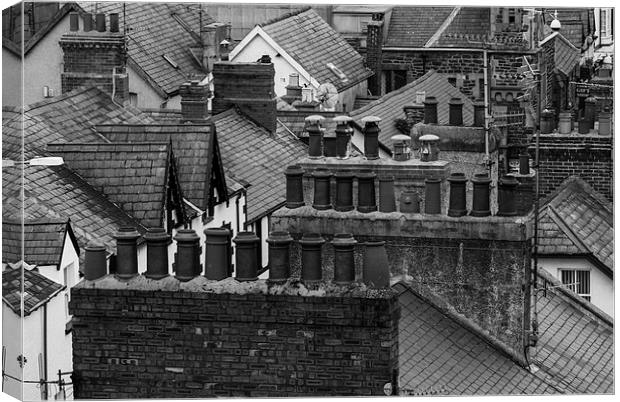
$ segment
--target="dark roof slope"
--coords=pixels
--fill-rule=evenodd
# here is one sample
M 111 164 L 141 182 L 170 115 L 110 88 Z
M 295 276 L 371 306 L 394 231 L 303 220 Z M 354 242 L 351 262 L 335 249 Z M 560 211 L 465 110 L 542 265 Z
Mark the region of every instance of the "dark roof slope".
M 611 273 L 613 269 L 613 245 L 614 241 L 613 222 L 613 215 L 611 203 L 583 180 L 577 177 L 570 177 L 552 194 L 545 200 L 540 209 L 539 237 L 541 246 L 539 254 L 565 255 L 576 254 L 586 255 L 590 254 L 604 267 Z
M 219 147 L 213 124 L 209 123 L 206 124 L 160 124 L 138 125 L 99 125 L 94 128 L 112 142 L 171 142 L 177 160 L 178 174 L 184 197 L 203 210 L 207 210 L 211 188 L 211 180 L 215 176 L 218 193 L 221 197 L 227 193 L 224 173 L 220 157 Z
M 7 304 L 16 314 L 21 315 L 21 296 L 22 281 L 24 290 L 23 296 L 24 304 L 24 316 L 27 316 L 48 302 L 62 290 L 66 287 L 49 279 L 35 271 L 27 269 L 22 269 L 20 265 L 18 267 L 6 269 L 2 274 L 2 290 L 3 302 Z
M 365 116 L 373 115 L 381 118 L 379 138 L 380 143 L 391 150 L 391 137 L 401 133 L 396 127 L 394 123 L 397 118 L 405 118 L 403 106 L 410 104 L 415 100 L 417 91 L 425 91 L 426 96 L 435 96 L 438 101 L 438 123 L 445 126 L 449 121 L 449 100 L 453 97 L 460 97 L 463 101 L 463 115 L 464 125 L 469 126 L 473 123 L 473 103 L 462 93 L 445 79 L 440 73 L 430 69 L 425 75 L 397 90 L 389 93 L 359 109 L 353 111 L 349 114 L 357 121 Z
M 365 67 L 363 57 L 345 41 L 343 37 L 326 23 L 314 9 L 307 9 L 262 25 L 262 29 L 312 76 L 320 83 L 330 82 L 340 90 L 364 80 L 373 73 Z M 346 75 L 347 81 L 341 80 L 326 64 L 332 63 Z
M 480 335 L 465 327 L 400 282 L 394 288 L 400 292 L 401 317 L 399 324 L 399 345 L 400 377 L 399 386 L 402 392 L 423 395 L 434 390 L 439 394 L 460 395 L 527 394 L 557 393 L 556 389 L 526 370 L 488 343 Z
M 488 39 L 486 38 L 490 33 L 490 8 L 466 7 L 461 7 L 455 17 L 442 33 L 437 42 L 433 47 L 455 47 L 476 48 L 484 46 L 483 42 Z
M 537 305 L 539 329 L 539 339 L 537 347 L 531 349 L 531 364 L 540 369 L 536 374 L 547 382 L 552 384 L 563 393 L 596 394 L 614 392 L 614 340 L 612 319 L 596 309 L 593 305 L 561 286 L 561 283 L 543 270 L 539 270 L 539 288 Z
M 171 155 L 171 151 L 167 143 L 67 143 L 65 144 L 48 144 L 48 152 L 63 157 L 68 168 L 74 171 L 82 177 L 92 186 L 104 194 L 113 202 L 118 205 L 125 211 L 148 227 L 161 227 L 163 224 L 168 175 Z
M 68 235 L 70 241 L 74 243 L 75 247 L 78 247 L 68 219 L 44 219 L 36 221 L 27 221 L 23 222 L 9 219 L 3 219 L 2 224 L 2 261 L 5 263 L 14 263 L 22 260 L 22 247 L 23 249 L 23 259 L 26 263 L 30 264 L 43 266 L 48 265 L 60 265 L 65 241 L 65 236 Z
M 285 182 L 283 173 L 287 166 L 294 163 L 300 158 L 307 153 L 307 147 L 285 128 L 282 124 L 278 122 L 276 131 L 273 135 L 234 109 L 230 109 L 213 117 L 218 135 L 218 140 L 221 148 L 222 160 L 227 175 L 242 183 L 249 183 L 247 190 L 247 220 L 250 222 L 262 217 L 281 206 L 285 200 Z
M 391 17 L 389 22 L 387 38 L 386 37 L 385 46 L 405 47 L 423 47 L 452 12 L 453 7 L 418 7 L 402 6 L 393 8 Z
M 128 50 L 129 64 L 138 67 L 138 72 L 142 71 L 144 78 L 162 92 L 168 95 L 175 95 L 181 84 L 187 81 L 189 76 L 203 78 L 205 74 L 198 62 L 191 53 L 190 48 L 201 46 L 200 39 L 200 12 L 198 4 L 176 4 L 137 2 L 126 2 L 125 7 L 125 16 L 127 23 Z M 98 12 L 108 13 L 116 12 L 123 16 L 123 2 L 109 2 L 87 3 L 80 3 L 85 10 L 93 12 L 96 6 Z M 205 12 L 206 6 L 202 13 L 202 24 L 206 25 L 215 21 Z M 120 17 L 119 26 L 122 33 L 124 27 L 124 18 Z M 177 68 L 164 59 L 163 54 L 177 64 Z

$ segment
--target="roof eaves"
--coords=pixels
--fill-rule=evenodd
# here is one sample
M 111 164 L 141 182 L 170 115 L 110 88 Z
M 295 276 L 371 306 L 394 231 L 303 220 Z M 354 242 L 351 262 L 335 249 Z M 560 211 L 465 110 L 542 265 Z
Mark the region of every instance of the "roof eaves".
M 307 6 L 302 8 L 298 10 L 293 11 L 274 18 L 264 23 L 260 24 L 257 25 L 261 26 L 268 26 L 287 19 L 300 14 L 307 11 L 311 9 L 311 6 Z
M 26 311 L 24 311 L 24 317 L 29 315 L 35 311 L 42 306 L 46 304 L 50 301 L 57 295 L 66 288 L 66 285 L 61 285 L 61 287 L 57 289 L 47 297 L 38 303 L 34 305 Z
M 22 46 L 19 45 L 15 43 L 7 38 L 3 37 L 2 39 L 2 43 L 3 47 L 16 56 L 20 58 L 22 57 Z
M 81 16 L 85 13 L 83 9 L 77 3 L 71 2 L 63 5 L 54 15 L 48 22 L 44 27 L 43 27 L 28 40 L 24 49 L 24 53 L 25 55 L 37 45 L 39 41 L 47 35 L 55 26 L 58 23 L 70 12 L 78 12 Z

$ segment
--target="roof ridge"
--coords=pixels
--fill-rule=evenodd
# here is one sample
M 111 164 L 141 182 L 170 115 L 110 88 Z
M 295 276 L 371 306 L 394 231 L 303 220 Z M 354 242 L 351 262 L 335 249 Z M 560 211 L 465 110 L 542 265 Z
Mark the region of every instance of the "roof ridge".
M 258 26 L 263 27 L 282 21 L 289 18 L 300 14 L 307 11 L 312 10 L 312 6 L 307 6 L 295 11 L 293 11 L 271 19 L 263 23 L 259 24 L 257 24 Z
M 574 232 L 570 228 L 563 220 L 559 215 L 559 214 L 552 205 L 547 205 L 546 211 L 549 211 L 549 216 L 558 226 L 564 233 L 573 244 L 577 246 L 581 251 L 585 253 L 589 253 L 593 254 L 592 252 Z

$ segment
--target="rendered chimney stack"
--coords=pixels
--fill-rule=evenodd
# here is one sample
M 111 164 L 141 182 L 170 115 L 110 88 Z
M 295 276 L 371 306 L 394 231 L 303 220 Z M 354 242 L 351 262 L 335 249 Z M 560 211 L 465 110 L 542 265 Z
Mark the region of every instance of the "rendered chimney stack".
M 301 279 L 305 282 L 311 283 L 321 281 L 322 279 L 322 247 L 325 241 L 318 233 L 305 233 L 299 242 L 302 249 L 301 265 L 302 265 Z
M 473 186 L 473 203 L 470 215 L 476 217 L 483 217 L 491 215 L 490 206 L 490 192 L 489 185 L 491 181 L 490 177 L 485 173 L 483 174 L 475 174 L 472 180 Z
M 425 214 L 441 214 L 441 179 L 432 177 L 425 179 Z
M 272 282 L 284 282 L 290 278 L 290 267 L 291 263 L 290 258 L 290 246 L 293 240 L 287 231 L 272 231 L 266 241 L 269 245 L 269 280 Z
M 341 285 L 349 284 L 355 281 L 355 267 L 354 248 L 357 242 L 350 233 L 336 233 L 331 243 L 334 248 L 334 283 Z
M 450 186 L 449 207 L 448 216 L 455 217 L 463 216 L 467 214 L 466 201 L 466 188 L 467 180 L 464 173 L 452 173 L 448 179 Z
M 379 211 L 386 213 L 395 212 L 396 210 L 395 200 L 394 183 L 394 176 L 379 176 Z
M 375 182 L 376 174 L 369 170 L 361 170 L 357 173 L 358 185 L 358 203 L 357 210 L 362 213 L 367 213 L 377 211 L 375 187 Z
M 324 119 L 324 117 L 319 115 L 313 115 L 305 117 L 306 131 L 308 132 L 309 140 L 309 157 L 315 159 L 323 158 L 323 140 L 324 130 L 321 126 L 321 123 Z
M 500 179 L 498 187 L 498 211 L 497 216 L 517 216 L 517 211 L 515 199 L 515 190 L 519 183 L 515 177 L 511 175 L 505 175 Z
M 400 207 L 399 211 L 402 213 L 420 213 L 420 203 L 418 195 L 412 191 L 403 191 L 400 195 Z
M 209 117 L 208 104 L 210 93 L 208 84 L 204 84 L 197 80 L 192 80 L 181 85 L 179 89 L 179 93 L 181 97 L 181 106 L 182 122 L 203 122 Z
M 344 212 L 350 211 L 354 209 L 353 202 L 353 185 L 354 173 L 347 171 L 337 171 L 334 175 L 336 182 L 336 192 L 334 209 L 337 211 Z
M 410 146 L 411 142 L 411 137 L 407 135 L 402 134 L 398 134 L 391 137 L 391 139 L 393 146 L 393 159 L 396 161 L 405 161 L 411 159 L 411 150 Z
M 364 154 L 366 159 L 370 160 L 379 159 L 379 143 L 378 136 L 380 131 L 379 124 L 381 122 L 381 118 L 374 116 L 367 116 L 361 119 L 364 126 L 363 130 L 364 136 Z
M 201 250 L 199 242 L 200 242 L 200 238 L 193 229 L 179 229 L 174 239 L 177 243 L 177 251 L 175 257 L 175 278 L 183 282 L 190 280 L 201 274 L 202 269 L 200 262 L 200 256 Z
M 84 266 L 84 276 L 85 280 L 95 280 L 107 275 L 106 250 L 104 245 L 96 241 L 92 241 L 85 247 Z
M 437 113 L 437 108 L 438 102 L 436 98 L 432 96 L 427 96 L 424 102 L 424 124 L 438 124 Z
M 257 274 L 259 269 L 258 250 L 260 240 L 253 232 L 249 232 L 239 232 L 233 241 L 236 245 L 235 258 L 236 256 L 236 272 L 235 279 L 238 281 L 253 281 L 257 280 Z
M 221 280 L 230 276 L 231 270 L 230 258 L 231 254 L 231 231 L 225 228 L 208 228 L 204 230 L 206 238 L 205 243 L 205 278 L 212 280 Z
M 373 241 L 371 242 L 366 242 L 363 263 L 363 268 L 362 272 L 363 276 L 363 281 L 366 285 L 378 288 L 388 288 L 390 285 L 390 278 L 389 263 L 385 246 L 385 241 Z
M 314 179 L 314 197 L 313 208 L 319 210 L 327 210 L 332 208 L 331 201 L 331 196 L 330 192 L 331 184 L 331 179 L 332 175 L 330 171 L 326 169 L 316 169 L 312 175 Z
M 144 236 L 147 247 L 147 269 L 145 275 L 148 278 L 157 280 L 169 276 L 168 267 L 168 247 L 171 241 L 170 235 L 166 232 L 164 228 L 149 228 Z
M 348 116 L 337 116 L 333 119 L 337 125 L 335 130 L 336 134 L 336 156 L 340 159 L 348 159 L 349 155 L 349 146 L 353 131 L 349 124 L 353 119 Z
M 123 279 L 130 279 L 137 275 L 138 275 L 137 240 L 141 237 L 134 227 L 121 227 L 114 236 L 116 240 L 117 249 L 116 272 L 116 277 Z
M 286 95 L 282 96 L 283 100 L 291 105 L 295 101 L 301 101 L 302 97 L 302 88 L 299 84 L 299 75 L 296 73 L 291 73 L 289 76 L 289 82 L 286 88 Z
M 290 209 L 298 208 L 305 205 L 303 191 L 303 178 L 304 170 L 298 165 L 292 165 L 287 167 L 285 171 L 286 179 L 286 202 L 285 206 Z
M 463 126 L 463 107 L 464 101 L 459 97 L 452 97 L 449 102 L 449 125 L 454 126 Z

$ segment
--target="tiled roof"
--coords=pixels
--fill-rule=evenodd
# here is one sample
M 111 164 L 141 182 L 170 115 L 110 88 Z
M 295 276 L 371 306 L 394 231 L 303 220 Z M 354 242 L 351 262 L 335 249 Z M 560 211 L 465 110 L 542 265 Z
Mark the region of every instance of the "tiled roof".
M 341 35 L 332 28 L 312 9 L 308 9 L 263 25 L 262 29 L 315 79 L 320 83 L 330 82 L 340 90 L 365 79 L 373 73 L 364 66 L 364 61 L 361 55 L 347 43 Z M 348 79 L 345 83 L 326 65 L 332 63 L 345 74 Z
M 59 284 L 32 270 L 17 267 L 7 269 L 2 272 L 2 290 L 3 302 L 7 304 L 16 314 L 21 315 L 21 299 L 20 295 L 23 281 L 24 316 L 27 316 L 40 307 L 44 305 L 66 287 Z
M 561 71 L 565 76 L 569 76 L 575 67 L 579 64 L 580 56 L 579 50 L 575 47 L 560 33 L 554 33 L 553 44 L 555 48 L 554 57 L 555 67 L 556 71 Z
M 224 194 L 227 190 L 216 137 L 211 123 L 205 124 L 159 124 L 137 125 L 99 125 L 94 128 L 112 142 L 171 142 L 174 154 L 177 160 L 178 174 L 184 197 L 206 212 L 210 194 L 212 177 L 216 178 L 217 189 L 219 194 Z
M 20 169 L 3 169 L 2 179 L 3 199 L 3 219 L 20 217 L 22 205 L 24 209 L 24 219 L 29 220 L 52 219 L 71 219 L 72 227 L 81 250 L 92 240 L 103 242 L 109 254 L 115 250 L 115 241 L 112 237 L 113 233 L 121 226 L 132 226 L 137 227 L 139 231 L 144 231 L 142 225 L 93 188 L 79 176 L 65 167 L 28 167 L 24 182 L 25 202 L 22 203 L 21 191 L 22 185 L 22 179 Z
M 477 333 L 467 328 L 449 316 L 405 285 L 401 283 L 394 286 L 400 293 L 401 317 L 399 323 L 399 346 L 400 378 L 399 385 L 402 394 L 422 395 L 434 391 L 440 394 L 461 395 L 534 394 L 558 393 L 553 386 L 538 378 L 495 348 Z
M 453 7 L 416 7 L 402 6 L 393 8 L 389 24 L 387 37 L 385 42 L 385 46 L 407 47 L 423 47 L 452 12 Z
M 205 74 L 197 61 L 191 53 L 190 48 L 200 46 L 199 38 L 200 32 L 200 20 L 198 4 L 177 4 L 134 2 L 126 2 L 125 7 L 125 16 L 128 27 L 128 47 L 129 65 L 135 64 L 147 76 L 147 80 L 154 84 L 156 88 L 170 95 L 175 94 L 181 84 L 187 81 L 190 75 L 203 78 Z M 97 12 L 107 14 L 113 12 L 123 15 L 123 2 L 105 2 L 93 3 L 81 2 L 82 8 L 91 13 L 97 6 Z M 206 25 L 215 21 L 203 11 L 202 16 L 202 24 Z M 178 64 L 178 69 L 165 60 L 163 54 Z M 119 22 L 121 33 L 124 28 L 124 18 L 121 17 Z
M 535 374 L 565 393 L 589 394 L 614 393 L 614 340 L 612 319 L 597 311 L 590 303 L 562 287 L 560 283 L 549 274 L 539 269 L 539 288 L 537 305 L 539 329 L 539 338 L 537 347 L 531 349 L 532 356 L 530 363 L 541 369 Z
M 278 122 L 276 131 L 273 135 L 238 112 L 234 108 L 213 117 L 216 126 L 223 164 L 227 175 L 240 183 L 248 183 L 247 194 L 247 218 L 249 222 L 257 219 L 277 208 L 285 202 L 285 188 L 284 171 L 288 165 L 295 163 L 298 159 L 307 153 L 307 147 L 285 128 L 282 124 Z
M 613 215 L 611 203 L 579 177 L 570 177 L 552 194 L 546 200 L 540 208 L 539 238 L 541 247 L 539 253 L 544 254 L 590 254 L 598 261 L 609 270 L 613 270 L 613 244 L 614 240 L 613 221 Z
M 394 121 L 399 118 L 405 118 L 403 106 L 414 103 L 417 91 L 425 91 L 426 96 L 435 96 L 439 102 L 437 106 L 438 123 L 444 125 L 449 123 L 449 100 L 453 97 L 460 97 L 463 101 L 463 119 L 464 125 L 469 126 L 473 124 L 473 103 L 462 93 L 445 79 L 440 73 L 430 69 L 425 75 L 397 90 L 389 93 L 359 109 L 352 111 L 351 115 L 356 121 L 365 116 L 373 115 L 381 118 L 379 138 L 380 143 L 389 149 L 392 148 L 390 137 L 401 133 L 395 126 Z
M 67 167 L 83 177 L 91 186 L 107 196 L 111 201 L 118 205 L 126 212 L 141 222 L 144 226 L 159 227 L 163 225 L 165 201 L 167 189 L 168 171 L 170 165 L 171 151 L 168 144 L 164 143 L 80 143 L 48 144 L 48 152 L 54 155 L 62 156 Z
M 42 266 L 49 265 L 57 265 L 61 263 L 62 254 L 66 235 L 69 235 L 69 241 L 74 242 L 75 247 L 78 247 L 68 219 L 45 219 L 37 221 L 25 221 L 23 225 L 21 221 L 7 219 L 3 217 L 2 226 L 2 261 L 5 263 L 12 263 L 24 260 L 29 264 Z M 23 249 L 23 259 L 22 256 L 22 247 Z

